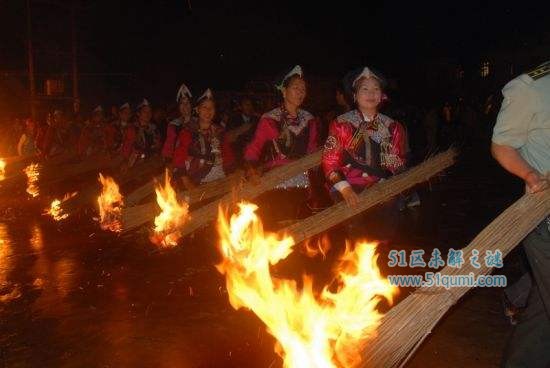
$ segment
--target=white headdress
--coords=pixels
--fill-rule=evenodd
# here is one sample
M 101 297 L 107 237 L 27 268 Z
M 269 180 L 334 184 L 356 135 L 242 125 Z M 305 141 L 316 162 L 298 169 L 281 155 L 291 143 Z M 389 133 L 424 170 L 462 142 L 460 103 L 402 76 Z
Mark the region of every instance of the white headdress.
M 287 79 L 294 75 L 298 75 L 301 77 L 303 77 L 303 71 L 300 65 L 296 65 L 291 71 L 287 73 L 276 87 L 278 90 L 282 90 L 284 84 Z
M 144 98 L 142 101 L 137 107 L 138 110 L 144 107 L 149 106 L 150 106 L 150 104 L 147 99 Z
M 204 99 L 213 99 L 213 94 L 210 88 L 209 88 L 197 99 L 197 103 L 199 103 Z
M 375 78 L 379 80 L 380 80 L 380 77 L 373 72 L 367 67 L 364 67 L 362 71 L 355 77 L 352 83 L 352 86 L 355 86 L 356 82 L 360 79 L 364 77 L 367 78 Z
M 182 84 L 179 89 L 177 93 L 176 101 L 178 101 L 179 102 L 181 98 L 185 96 L 186 97 L 189 99 L 191 99 L 192 95 L 188 87 L 184 84 Z

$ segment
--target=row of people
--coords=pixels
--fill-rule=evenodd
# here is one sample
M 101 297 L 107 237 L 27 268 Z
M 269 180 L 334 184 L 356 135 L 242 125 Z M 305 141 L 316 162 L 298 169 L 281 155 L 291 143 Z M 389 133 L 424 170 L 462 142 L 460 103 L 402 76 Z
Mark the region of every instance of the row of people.
M 58 110 L 51 116 L 45 129 L 36 129 L 31 120 L 19 144 L 20 152 L 28 154 L 35 150 L 47 158 L 69 145 L 82 160 L 99 152 L 123 155 L 126 167 L 132 167 L 137 161 L 159 153 L 183 186 L 189 188 L 221 178 L 237 168 L 244 168 L 250 180 L 255 181 L 266 171 L 300 158 L 323 147 L 322 169 L 331 193 L 336 198 L 342 198 L 352 205 L 357 201 L 356 192 L 403 169 L 405 165 L 406 135 L 401 124 L 379 111 L 386 98 L 385 92 L 386 82 L 381 75 L 366 67 L 349 73 L 345 79 L 345 86 L 353 96 L 355 107 L 338 116 L 330 123 L 325 143 L 319 140 L 320 122 L 315 116 L 302 108 L 307 92 L 307 84 L 301 67 L 297 66 L 283 76 L 277 86 L 281 99 L 280 105 L 258 118 L 253 114 L 251 101 L 245 98 L 241 104 L 241 113 L 237 122 L 225 123 L 216 122 L 216 101 L 210 88 L 194 100 L 189 88 L 183 83 L 176 94 L 178 116 L 164 127 L 160 127 L 152 121 L 153 112 L 150 104 L 145 98 L 136 108 L 133 116 L 129 102 L 120 106 L 116 119 L 106 120 L 101 106 L 94 109 L 89 120 L 81 124 L 65 122 Z M 309 186 L 309 177 L 305 173 L 280 185 L 285 188 Z
M 312 114 L 301 108 L 307 94 L 307 85 L 301 68 L 297 66 L 284 76 L 277 86 L 282 98 L 280 106 L 262 115 L 254 130 L 252 124 L 231 129 L 226 129 L 213 121 L 216 107 L 212 92 L 208 90 L 198 98 L 195 104 L 196 117 L 191 114 L 191 93 L 184 84 L 177 93 L 181 116 L 169 125 L 166 141 L 162 150 L 164 157 L 170 159 L 175 172 L 187 188 L 222 177 L 241 163 L 247 171 L 248 176 L 253 181 L 266 171 L 300 158 L 321 148 L 318 138 L 319 121 Z M 386 98 L 384 91 L 386 83 L 382 76 L 366 67 L 348 74 L 347 85 L 352 91 L 356 108 L 339 116 L 330 124 L 329 133 L 323 148 L 322 168 L 333 195 L 345 199 L 351 206 L 357 201 L 356 193 L 380 180 L 398 172 L 405 167 L 405 133 L 401 124 L 380 112 L 380 108 Z M 291 179 L 280 186 L 287 188 L 309 186 L 309 177 L 304 174 Z M 244 134 L 248 138 L 242 152 L 235 152 L 233 143 Z

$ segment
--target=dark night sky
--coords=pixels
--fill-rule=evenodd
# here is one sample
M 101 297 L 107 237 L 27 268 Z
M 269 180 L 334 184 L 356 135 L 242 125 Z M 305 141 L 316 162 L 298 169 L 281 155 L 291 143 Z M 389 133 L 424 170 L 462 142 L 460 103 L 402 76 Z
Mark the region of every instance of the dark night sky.
M 191 0 L 192 10 L 188 8 L 188 0 L 158 1 L 98 1 L 81 1 L 85 5 L 78 16 L 81 72 L 111 72 L 131 73 L 146 85 L 177 85 L 180 80 L 223 88 L 239 88 L 246 80 L 259 76 L 272 75 L 298 63 L 314 74 L 340 76 L 351 68 L 364 64 L 374 65 L 388 73 L 397 70 L 406 70 L 408 65 L 433 57 L 448 57 L 465 63 L 478 61 L 486 52 L 501 48 L 512 49 L 539 43 L 548 26 L 548 10 L 519 1 L 507 6 L 504 2 L 440 2 L 435 5 L 431 2 L 409 1 L 401 5 L 394 1 L 300 1 L 223 1 Z M 26 66 L 24 50 L 25 30 L 25 0 L 0 0 L 0 69 L 23 70 Z M 49 49 L 57 47 L 56 35 L 69 40 L 68 12 L 52 13 L 53 6 L 44 7 L 39 4 L 34 12 L 35 29 L 41 29 L 36 38 L 44 37 Z

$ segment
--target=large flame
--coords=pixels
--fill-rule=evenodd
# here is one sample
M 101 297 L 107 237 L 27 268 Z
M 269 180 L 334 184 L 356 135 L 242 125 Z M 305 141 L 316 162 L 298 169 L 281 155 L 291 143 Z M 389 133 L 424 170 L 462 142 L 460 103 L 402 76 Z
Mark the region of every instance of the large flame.
M 116 232 L 120 232 L 122 229 L 121 217 L 122 215 L 123 197 L 120 192 L 118 185 L 112 177 L 106 176 L 104 177 L 100 172 L 99 179 L 102 185 L 102 191 L 98 199 L 101 229 Z
M 5 173 L 6 163 L 4 159 L 0 158 L 0 181 L 3 181 L 5 178 Z
M 61 204 L 73 197 L 76 196 L 77 192 L 71 193 L 66 193 L 63 198 L 64 199 L 58 200 L 60 199 L 55 199 L 51 202 L 50 207 L 45 210 L 45 215 L 49 215 L 56 221 L 60 221 L 65 219 L 69 217 L 69 214 L 64 212 L 63 207 L 62 209 Z
M 224 260 L 216 267 L 225 276 L 230 303 L 236 309 L 243 307 L 252 310 L 267 326 L 267 331 L 277 339 L 275 350 L 283 359 L 285 368 L 310 368 L 353 367 L 361 361 L 358 349 L 359 344 L 375 336 L 382 314 L 376 309 L 383 298 L 390 303 L 397 290 L 380 274 L 377 264 L 376 245 L 369 243 L 358 243 L 354 249 L 348 247 L 335 268 L 335 278 L 331 284 L 324 287 L 321 292 L 313 291 L 313 277 L 304 274 L 302 288 L 298 287 L 297 281 L 271 276 L 270 265 L 275 265 L 293 252 L 294 240 L 290 237 L 264 233 L 262 223 L 255 213 L 257 206 L 241 202 L 238 215 L 233 215 L 229 221 L 221 210 L 219 214 L 220 250 Z
M 176 192 L 172 186 L 168 172 L 166 170 L 165 177 L 165 181 L 164 186 L 158 184 L 155 190 L 158 205 L 161 209 L 161 213 L 155 217 L 154 225 L 155 223 L 154 233 L 151 237 L 151 241 L 155 244 L 164 247 L 172 247 L 176 245 L 181 236 L 181 230 L 184 225 L 189 219 L 189 204 L 185 201 L 178 201 Z
M 38 179 L 39 181 L 39 171 L 40 167 L 38 163 L 32 163 L 23 170 L 27 177 L 27 187 L 26 192 L 33 197 L 37 197 L 39 194 Z

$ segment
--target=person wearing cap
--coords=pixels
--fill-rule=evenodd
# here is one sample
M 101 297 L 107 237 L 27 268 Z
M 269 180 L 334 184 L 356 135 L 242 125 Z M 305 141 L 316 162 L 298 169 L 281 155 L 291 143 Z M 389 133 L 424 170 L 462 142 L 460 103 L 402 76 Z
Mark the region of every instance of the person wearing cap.
M 325 143 L 322 159 L 322 166 L 326 179 L 330 186 L 331 195 L 336 199 L 343 198 L 349 206 L 353 206 L 358 202 L 356 193 L 393 174 L 403 169 L 405 164 L 405 133 L 402 125 L 393 119 L 379 112 L 381 106 L 386 98 L 384 91 L 385 81 L 382 76 L 366 67 L 348 74 L 346 78 L 346 84 L 352 91 L 356 108 L 339 116 L 330 124 L 328 137 Z
M 262 115 L 252 139 L 245 149 L 244 158 L 248 166 L 249 176 L 253 178 L 259 176 L 263 170 L 268 170 L 288 163 L 315 151 L 318 147 L 317 136 L 317 119 L 310 113 L 301 108 L 306 96 L 306 85 L 301 67 L 296 66 L 282 78 L 277 88 L 281 93 L 283 101 L 280 106 Z M 302 174 L 282 184 L 283 188 L 298 187 L 306 187 L 310 184 L 306 174 Z
M 105 148 L 104 113 L 102 106 L 98 106 L 92 111 L 91 118 L 85 122 L 84 127 L 82 128 L 78 144 L 78 154 L 81 159 L 103 151 Z
M 127 159 L 127 167 L 132 167 L 138 159 L 143 159 L 151 156 L 156 152 L 159 147 L 159 136 L 155 126 L 152 122 L 152 109 L 147 99 L 144 99 L 137 107 L 135 123 L 128 125 L 125 131 L 121 151 L 122 155 Z
M 280 106 L 262 115 L 258 123 L 254 134 L 244 153 L 245 165 L 249 182 L 258 183 L 262 172 L 287 164 L 314 152 L 318 147 L 318 121 L 312 114 L 301 108 L 306 96 L 306 83 L 301 66 L 295 66 L 290 72 L 286 73 L 276 86 L 281 95 L 282 99 Z M 269 214 L 270 221 L 278 225 L 302 216 L 307 212 L 306 206 L 309 200 L 313 200 L 309 172 L 305 172 L 283 181 L 272 190 L 259 199 L 261 209 Z
M 156 106 L 153 110 L 152 119 L 152 123 L 155 127 L 158 134 L 159 144 L 159 151 L 162 151 L 163 145 L 166 139 L 166 133 L 168 125 L 167 110 L 165 106 Z
M 105 117 L 107 118 L 105 119 L 107 122 L 111 122 L 117 120 L 119 117 L 119 107 L 116 105 L 111 105 L 110 109 L 109 110 L 109 115 Z
M 130 115 L 130 109 L 129 104 L 125 103 L 125 104 L 118 106 L 113 105 L 110 110 L 112 114 L 105 120 L 104 129 L 103 127 L 104 135 L 104 139 L 105 147 L 106 151 L 112 155 L 116 154 L 119 150 L 122 139 L 122 131 L 120 127 L 122 124 L 126 125 Z M 123 118 L 122 115 L 126 115 Z
M 112 124 L 116 131 L 115 134 L 115 145 L 117 150 L 120 150 L 122 143 L 124 133 L 126 129 L 130 123 L 132 112 L 130 104 L 126 102 L 118 107 L 118 117 Z
M 192 114 L 192 102 L 191 104 L 192 95 L 188 87 L 184 84 L 182 84 L 179 89 L 176 98 L 178 106 L 179 117 L 172 120 L 168 125 L 166 131 L 166 138 L 163 145 L 162 151 L 162 155 L 166 163 L 167 162 L 171 162 L 173 157 L 175 145 L 180 132 L 184 126 L 190 125 Z
M 502 90 L 504 98 L 493 131 L 491 149 L 493 156 L 504 169 L 523 180 L 527 192 L 531 194 L 550 190 L 550 61 L 532 70 L 517 77 L 508 83 Z M 531 283 L 528 276 L 519 280 L 527 281 L 518 292 L 528 292 L 527 307 L 522 313 L 506 347 L 502 366 L 507 368 L 522 367 L 550 367 L 550 216 L 544 220 L 529 233 L 523 241 L 523 246 L 531 267 Z
M 225 174 L 223 167 L 222 144 L 222 129 L 219 125 L 214 123 L 216 108 L 214 98 L 210 89 L 208 89 L 197 99 L 195 110 L 198 118 L 190 124 L 183 125 L 176 140 L 172 162 L 175 177 L 180 178 L 185 188 L 190 189 L 200 184 L 223 178 Z

